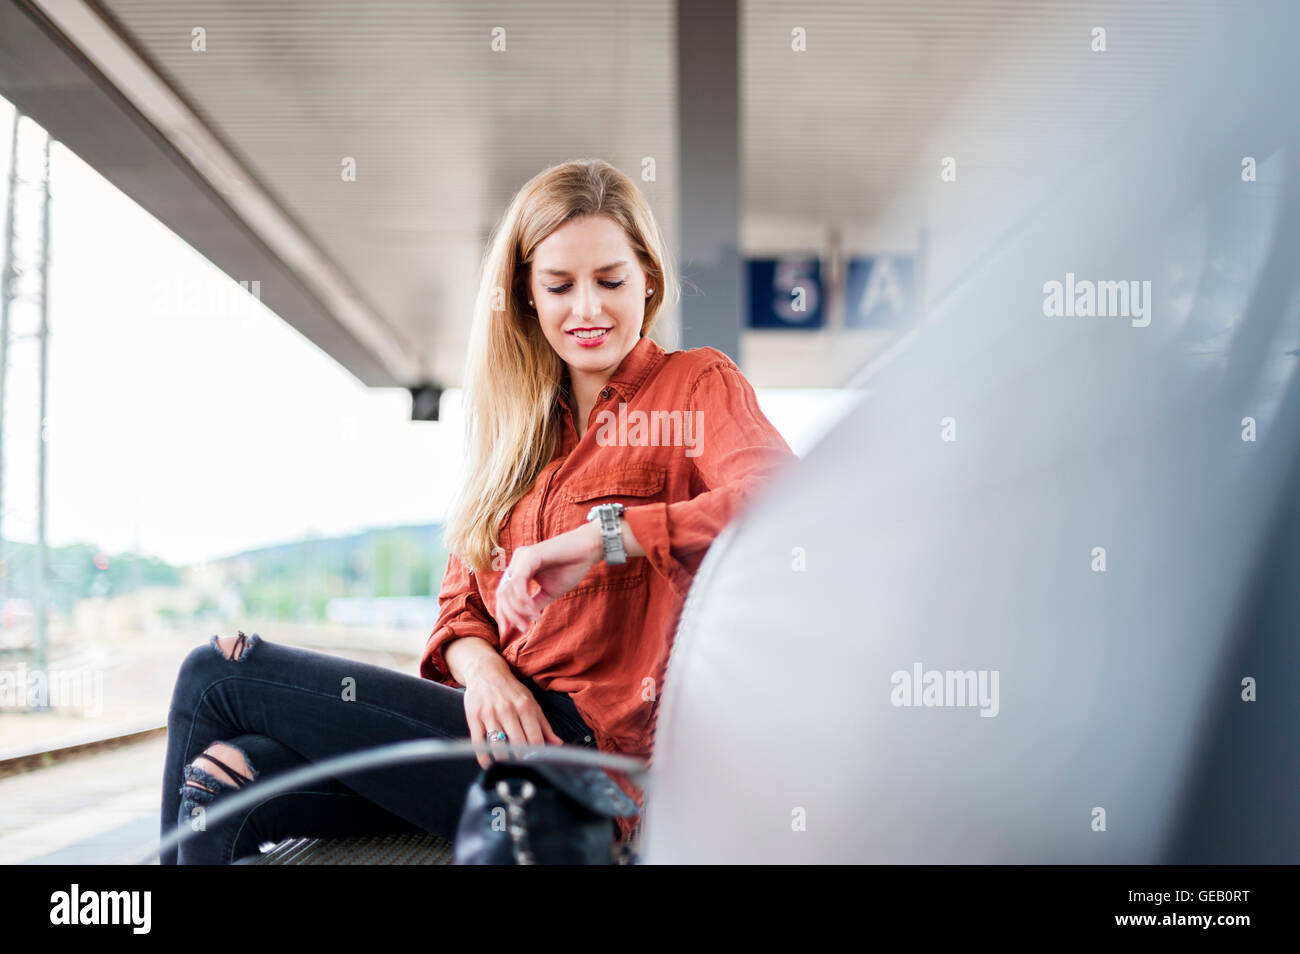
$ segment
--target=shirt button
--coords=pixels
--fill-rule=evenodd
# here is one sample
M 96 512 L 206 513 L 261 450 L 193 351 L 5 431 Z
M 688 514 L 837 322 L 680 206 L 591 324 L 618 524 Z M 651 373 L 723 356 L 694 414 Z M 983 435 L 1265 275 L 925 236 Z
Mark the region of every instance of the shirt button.
M 610 397 L 611 393 L 611 389 L 605 388 L 607 389 L 602 390 L 601 395 L 602 398 L 606 398 Z
M 585 737 L 584 735 L 584 741 L 586 742 L 590 742 L 593 740 L 592 739 L 590 735 L 586 735 Z

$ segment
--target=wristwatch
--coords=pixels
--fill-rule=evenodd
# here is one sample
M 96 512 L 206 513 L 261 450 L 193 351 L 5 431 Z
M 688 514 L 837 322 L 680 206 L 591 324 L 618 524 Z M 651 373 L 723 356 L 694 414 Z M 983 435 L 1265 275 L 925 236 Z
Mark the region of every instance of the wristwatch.
M 598 520 L 601 530 L 605 562 L 616 566 L 627 562 L 627 554 L 623 544 L 620 519 L 625 509 L 623 504 L 618 502 L 594 506 L 588 513 L 587 522 Z

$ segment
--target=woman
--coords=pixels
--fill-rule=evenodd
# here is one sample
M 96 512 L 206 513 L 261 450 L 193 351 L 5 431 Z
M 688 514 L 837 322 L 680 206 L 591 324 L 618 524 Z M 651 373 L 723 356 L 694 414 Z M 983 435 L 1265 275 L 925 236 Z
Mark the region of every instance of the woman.
M 710 543 L 764 480 L 797 458 L 758 407 L 752 388 L 729 357 L 712 347 L 666 352 L 648 335 L 664 303 L 677 289 L 662 235 L 644 198 L 629 178 L 604 161 L 586 160 L 549 167 L 522 188 L 492 238 L 477 298 L 465 381 L 468 478 L 448 515 L 445 536 L 450 555 L 439 597 L 439 615 L 415 676 L 239 635 L 195 648 L 183 664 L 170 712 L 162 827 L 201 827 L 202 806 L 257 777 L 370 746 L 431 736 L 527 744 L 576 744 L 648 758 L 673 631 L 688 587 Z M 385 768 L 283 794 L 181 842 L 161 863 L 228 863 L 288 834 L 321 836 L 428 830 L 451 839 L 477 765 L 467 759 Z M 644 796 L 624 775 L 611 774 L 641 806 Z M 638 820 L 620 819 L 619 840 L 630 838 Z

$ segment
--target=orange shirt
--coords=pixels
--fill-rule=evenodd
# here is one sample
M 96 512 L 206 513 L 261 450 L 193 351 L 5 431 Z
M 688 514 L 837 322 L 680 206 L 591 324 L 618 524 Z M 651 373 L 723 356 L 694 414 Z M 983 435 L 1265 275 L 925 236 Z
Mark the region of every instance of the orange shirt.
M 711 347 L 665 352 L 652 338 L 642 337 L 615 370 L 591 412 L 586 432 L 579 438 L 563 391 L 557 397 L 556 410 L 564 419 L 557 453 L 501 525 L 500 542 L 506 553 L 500 569 L 471 573 L 453 553 L 439 594 L 439 615 L 420 662 L 421 677 L 459 687 L 447 669 L 442 649 L 453 639 L 472 635 L 488 641 L 518 674 L 532 678 L 541 688 L 569 694 L 600 750 L 649 758 L 670 648 L 686 593 L 709 545 L 764 481 L 798 458 L 762 412 L 750 384 L 727 354 Z M 624 518 L 647 554 L 616 566 L 600 560 L 577 586 L 547 606 L 526 633 L 513 630 L 503 643 L 495 618 L 495 590 L 514 550 L 581 526 L 593 505 L 617 501 L 626 507 Z M 609 775 L 643 807 L 643 793 L 619 772 Z M 638 821 L 620 818 L 620 834 L 626 839 Z

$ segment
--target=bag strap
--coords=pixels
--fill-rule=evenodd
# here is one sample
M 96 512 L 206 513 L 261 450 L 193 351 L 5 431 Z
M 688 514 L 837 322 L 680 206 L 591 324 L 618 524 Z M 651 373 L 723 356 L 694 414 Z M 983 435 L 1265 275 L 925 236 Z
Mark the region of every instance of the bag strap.
M 548 763 L 530 757 L 531 752 L 518 759 L 494 763 L 480 775 L 480 784 L 491 789 L 501 780 L 513 778 L 530 779 L 543 784 L 549 784 L 591 812 L 610 818 L 635 816 L 641 811 L 634 801 L 600 768 L 592 766 L 578 766 Z

